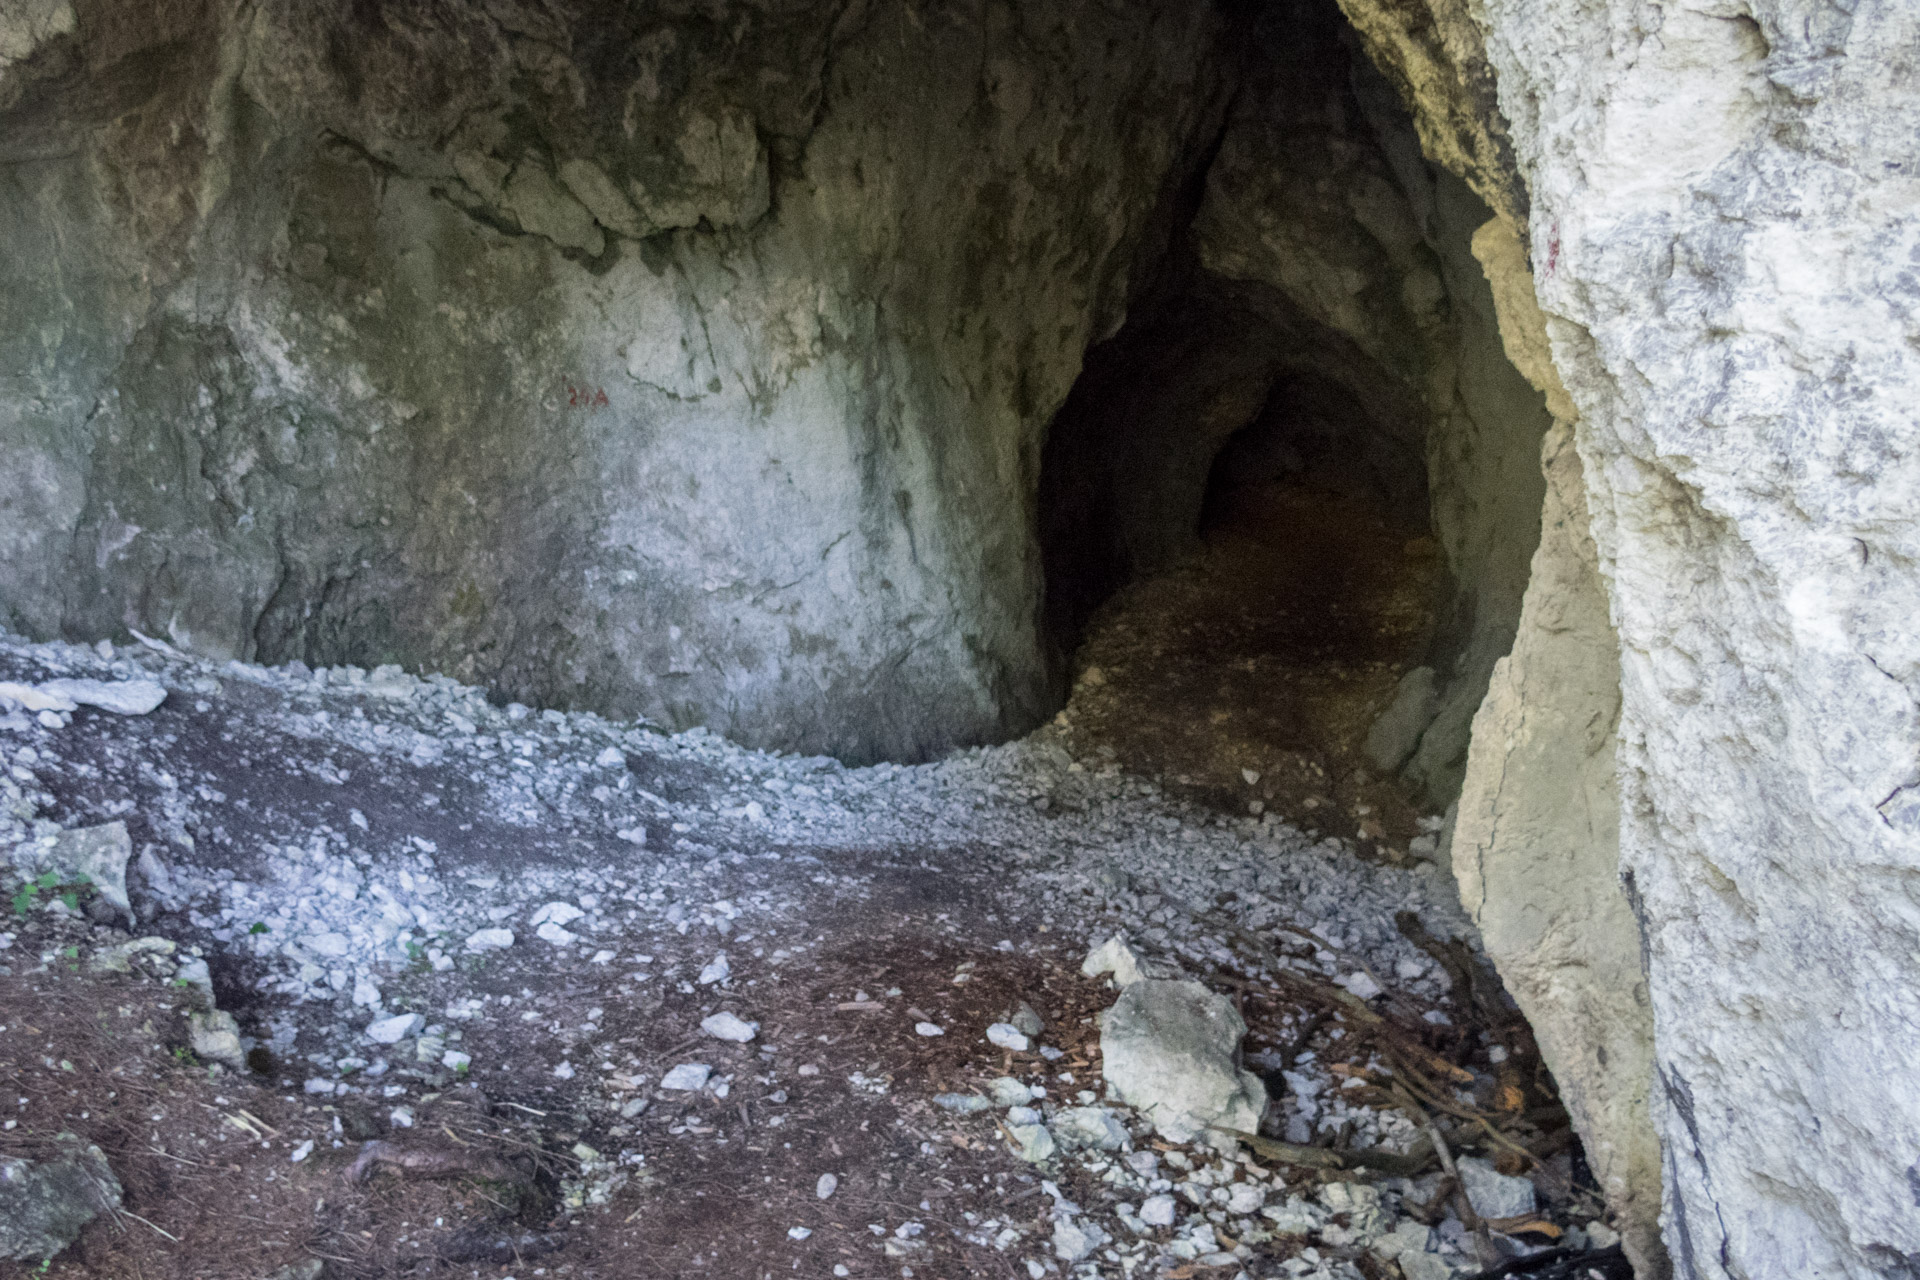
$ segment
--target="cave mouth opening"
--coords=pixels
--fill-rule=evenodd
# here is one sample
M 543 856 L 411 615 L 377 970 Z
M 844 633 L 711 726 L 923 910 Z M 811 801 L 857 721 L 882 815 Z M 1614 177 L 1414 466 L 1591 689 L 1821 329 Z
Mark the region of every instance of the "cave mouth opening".
M 1539 528 L 1539 445 L 1549 420 L 1541 398 L 1505 357 L 1488 285 L 1471 243 L 1493 214 L 1461 181 L 1423 158 L 1409 118 L 1332 3 L 1290 6 L 1284 32 L 1270 16 L 1253 20 L 1243 81 L 1166 244 L 1118 330 L 1087 353 L 1081 375 L 1051 424 L 1042 453 L 1036 513 L 1045 588 L 1040 621 L 1065 729 L 1081 748 L 1238 814 L 1348 838 L 1393 860 L 1433 852 L 1436 821 L 1458 794 L 1471 722 L 1496 660 L 1510 649 Z

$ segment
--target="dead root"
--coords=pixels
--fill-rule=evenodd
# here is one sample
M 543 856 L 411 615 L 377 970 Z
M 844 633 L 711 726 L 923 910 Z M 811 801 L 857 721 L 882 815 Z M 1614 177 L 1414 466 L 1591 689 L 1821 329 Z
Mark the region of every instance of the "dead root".
M 364 1184 L 380 1168 L 385 1167 L 405 1176 L 425 1178 L 468 1177 L 488 1182 L 519 1184 L 528 1182 L 528 1176 L 500 1157 L 477 1148 L 403 1145 L 382 1140 L 364 1142 L 358 1156 L 342 1176 L 351 1185 Z

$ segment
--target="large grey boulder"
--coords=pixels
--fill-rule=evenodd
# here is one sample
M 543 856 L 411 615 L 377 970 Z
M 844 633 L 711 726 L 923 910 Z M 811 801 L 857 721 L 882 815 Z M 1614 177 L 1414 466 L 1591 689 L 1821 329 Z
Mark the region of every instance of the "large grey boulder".
M 1256 1132 L 1266 1104 L 1265 1088 L 1259 1078 L 1237 1068 L 1237 1050 L 1247 1027 L 1230 1000 L 1193 981 L 1142 979 L 1129 984 L 1101 1020 L 1102 1075 L 1123 1101 L 1145 1114 L 1161 1135 L 1174 1142 L 1207 1141 L 1230 1148 L 1235 1141 L 1212 1128 Z
M 60 1152 L 51 1159 L 35 1161 L 0 1156 L 0 1258 L 28 1261 L 49 1259 L 71 1244 L 85 1226 L 101 1213 L 118 1208 L 123 1191 L 98 1147 L 81 1141 L 74 1134 L 62 1133 L 56 1140 Z

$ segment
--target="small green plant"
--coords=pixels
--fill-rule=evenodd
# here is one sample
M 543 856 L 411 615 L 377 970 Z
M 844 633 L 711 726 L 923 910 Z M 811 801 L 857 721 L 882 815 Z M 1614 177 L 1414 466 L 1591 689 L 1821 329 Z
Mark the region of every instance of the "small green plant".
M 270 927 L 264 922 L 255 921 L 249 928 L 247 932 L 250 936 L 257 935 L 262 935 L 270 932 Z
M 189 1047 L 183 1046 L 177 1046 L 171 1050 L 172 1057 L 184 1067 L 194 1068 L 199 1065 L 197 1057 Z
M 44 893 L 54 893 L 69 910 L 77 910 L 82 892 L 92 887 L 91 878 L 81 872 L 72 882 L 66 882 L 55 872 L 47 871 L 24 884 L 11 900 L 14 914 L 24 915 L 31 911 Z

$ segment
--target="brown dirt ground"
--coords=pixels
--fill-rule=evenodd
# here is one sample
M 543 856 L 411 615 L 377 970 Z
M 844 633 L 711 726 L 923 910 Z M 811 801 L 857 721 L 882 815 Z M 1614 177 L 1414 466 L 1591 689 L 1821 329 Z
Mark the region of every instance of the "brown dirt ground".
M 1046 1084 L 1056 1098 L 1099 1084 L 1097 1015 L 1112 993 L 1077 973 L 1078 955 L 993 906 L 993 896 L 961 874 L 900 862 L 876 876 L 865 896 L 817 895 L 793 927 L 735 940 L 735 990 L 723 998 L 580 965 L 499 964 L 477 975 L 482 989 L 533 993 L 533 1022 L 503 1015 L 465 1025 L 474 1078 L 410 1092 L 414 1127 L 390 1128 L 385 1100 L 307 1098 L 278 1074 L 210 1072 L 185 1047 L 193 992 L 138 973 L 94 973 L 86 959 L 115 934 L 77 919 L 15 921 L 14 975 L 0 976 L 0 1095 L 15 1126 L 0 1132 L 0 1154 L 37 1157 L 65 1130 L 100 1145 L 126 1189 L 122 1213 L 98 1220 L 47 1269 L 0 1262 L 0 1275 L 127 1280 L 266 1280 L 286 1265 L 320 1260 L 326 1280 L 719 1277 L 890 1277 L 1024 1277 L 1023 1257 L 1045 1256 L 1050 1204 L 1034 1171 L 1009 1155 L 992 1114 L 956 1116 L 931 1105 L 937 1092 L 966 1092 L 1003 1073 Z M 1314 1036 L 1304 1007 L 1224 971 L 1209 980 L 1239 993 L 1253 1048 L 1312 1045 L 1329 1061 L 1343 1053 L 1331 1023 Z M 605 1208 L 568 1216 L 558 1198 L 578 1145 L 645 1153 Z M 980 1033 L 1024 1000 L 1038 1008 L 1065 1057 L 1055 1063 L 986 1046 Z M 725 1100 L 626 1088 L 623 1081 L 694 1058 L 734 1077 Z M 368 1138 L 442 1165 L 435 1177 L 381 1169 L 359 1184 L 345 1173 Z M 762 1024 L 761 1043 L 735 1047 L 699 1037 L 697 1021 L 717 1003 Z M 956 1238 L 968 1212 L 1030 1227 L 1031 1242 L 1004 1252 Z M 777 967 L 750 959 L 746 943 L 832 939 L 805 959 Z M 665 937 L 654 945 L 657 962 L 698 961 L 714 941 Z M 1067 1164 L 1063 1191 L 1092 1208 L 1114 1193 Z M 1267 1244 L 1248 1270 L 1268 1277 L 1299 1245 Z M 652 1099 L 644 1114 L 622 1120 L 619 1105 L 635 1096 Z M 829 1201 L 816 1198 L 815 1182 L 829 1171 L 841 1180 Z M 551 1066 L 563 1056 L 578 1068 L 573 1080 L 556 1080 Z M 310 1138 L 314 1156 L 294 1165 L 288 1149 Z M 903 1243 L 892 1232 L 912 1220 L 926 1232 Z M 923 1018 L 949 1029 L 939 1038 L 914 1033 Z M 1438 1028 L 1461 1051 L 1478 1037 Z M 999 937 L 1022 940 L 1013 952 L 993 948 Z
M 1077 753 L 1098 754 L 1229 812 L 1248 814 L 1252 804 L 1307 831 L 1361 839 L 1363 855 L 1398 856 L 1417 832 L 1418 813 L 1397 780 L 1378 777 L 1361 750 L 1367 730 L 1387 704 L 1401 675 L 1424 661 L 1446 572 L 1436 540 L 1386 518 L 1368 502 L 1297 487 L 1275 487 L 1243 493 L 1182 566 L 1125 588 L 1097 612 L 1073 664 L 1074 690 L 1062 722 Z

